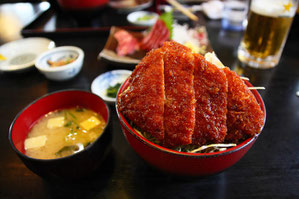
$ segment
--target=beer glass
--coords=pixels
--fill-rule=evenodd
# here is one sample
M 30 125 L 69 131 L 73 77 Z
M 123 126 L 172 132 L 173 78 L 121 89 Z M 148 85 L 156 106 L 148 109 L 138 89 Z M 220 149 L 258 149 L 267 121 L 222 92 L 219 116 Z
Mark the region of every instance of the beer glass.
M 275 67 L 278 63 L 287 38 L 290 27 L 298 5 L 298 0 L 252 0 L 250 8 L 248 22 L 247 27 L 240 45 L 238 49 L 238 57 L 240 61 L 251 67 L 265 69 Z

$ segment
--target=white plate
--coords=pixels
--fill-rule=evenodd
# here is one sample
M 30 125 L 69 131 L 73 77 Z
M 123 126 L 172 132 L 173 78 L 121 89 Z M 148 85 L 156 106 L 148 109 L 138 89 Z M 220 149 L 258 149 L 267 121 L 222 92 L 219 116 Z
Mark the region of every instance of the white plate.
M 14 41 L 5 44 L 1 46 L 0 47 L 0 53 L 5 59 L 6 60 L 0 59 L 0 71 L 10 72 L 27 70 L 28 69 L 34 66 L 37 57 L 42 53 L 46 51 L 55 47 L 55 42 L 46 38 L 38 37 L 33 37 L 31 38 L 27 38 Z
M 112 98 L 107 96 L 106 93 L 106 91 L 109 86 L 113 86 L 118 83 L 122 84 L 127 78 L 131 75 L 132 71 L 126 70 L 114 70 L 107 72 L 100 75 L 92 81 L 91 88 L 92 93 L 93 93 L 99 96 L 105 101 L 110 104 L 111 104 L 115 103 L 116 99 L 117 98 Z
M 132 0 L 120 0 L 122 1 L 116 0 L 109 0 L 108 5 L 112 8 L 117 10 L 118 12 L 123 13 L 129 13 L 135 11 L 141 10 L 149 7 L 152 6 L 153 2 L 152 0 L 145 0 L 140 2 Z
M 127 20 L 131 23 L 136 25 L 149 26 L 153 26 L 158 18 L 159 18 L 159 16 L 158 14 L 154 12 L 144 11 L 136 11 L 138 12 L 133 12 L 127 16 Z M 145 17 L 147 16 L 152 16 L 152 18 L 150 19 L 144 20 L 140 20 Z

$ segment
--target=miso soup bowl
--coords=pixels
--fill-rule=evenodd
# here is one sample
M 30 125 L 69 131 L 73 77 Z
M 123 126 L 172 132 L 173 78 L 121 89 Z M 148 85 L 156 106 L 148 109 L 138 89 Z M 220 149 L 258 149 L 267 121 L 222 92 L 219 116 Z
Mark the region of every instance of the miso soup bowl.
M 116 109 L 123 133 L 125 136 L 128 142 L 136 153 L 147 162 L 154 167 L 166 172 L 181 176 L 204 176 L 218 173 L 230 167 L 240 160 L 249 150 L 257 139 L 260 133 L 257 134 L 253 137 L 248 139 L 234 147 L 233 147 L 221 152 L 205 153 L 192 153 L 180 152 L 160 146 L 149 141 L 135 131 L 128 120 L 121 113 L 116 104 Z M 253 93 L 264 112 L 265 112 L 265 107 L 262 98 L 256 90 L 252 90 Z M 127 79 L 120 88 L 117 96 L 127 88 L 129 84 Z M 252 86 L 250 83 L 246 82 L 247 86 Z
M 9 131 L 9 140 L 12 148 L 27 167 L 39 176 L 52 179 L 60 178 L 67 179 L 72 179 L 86 177 L 92 174 L 100 165 L 104 161 L 105 157 L 109 151 L 112 136 L 110 130 L 110 112 L 106 103 L 98 96 L 89 92 L 80 90 L 64 90 L 45 95 L 30 104 L 16 116 L 11 125 Z M 72 155 L 55 159 L 38 159 L 30 157 L 25 154 L 24 142 L 29 132 L 33 126 L 41 117 L 50 112 L 55 110 L 75 107 L 78 106 L 93 110 L 103 116 L 103 117 L 106 122 L 106 126 L 100 136 L 83 150 Z

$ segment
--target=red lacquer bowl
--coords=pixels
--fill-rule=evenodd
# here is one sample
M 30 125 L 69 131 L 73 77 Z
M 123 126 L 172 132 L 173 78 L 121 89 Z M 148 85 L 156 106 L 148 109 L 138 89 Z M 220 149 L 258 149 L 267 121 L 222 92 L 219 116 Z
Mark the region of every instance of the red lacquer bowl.
M 147 162 L 151 165 L 163 171 L 179 175 L 188 176 L 202 176 L 214 174 L 222 171 L 230 167 L 240 160 L 246 153 L 251 147 L 258 137 L 260 133 L 255 135 L 255 136 L 246 140 L 235 147 L 233 147 L 221 152 L 207 153 L 191 153 L 179 152 L 160 146 L 149 141 L 140 135 L 136 132 L 118 109 L 117 105 L 116 107 L 117 113 L 119 118 L 122 130 L 127 140 L 133 149 Z M 252 90 L 253 93 L 261 107 L 266 114 L 265 106 L 261 97 L 256 90 Z M 120 88 L 117 96 L 126 89 L 129 84 L 127 79 Z M 250 83 L 246 81 L 247 86 L 252 87 Z
M 9 129 L 9 140 L 12 148 L 27 167 L 35 173 L 43 177 L 50 178 L 79 178 L 87 176 L 97 169 L 107 154 L 111 144 L 110 119 L 110 112 L 106 103 L 98 96 L 87 91 L 75 90 L 64 90 L 45 95 L 33 102 L 29 105 L 16 116 Z M 50 112 L 61 109 L 76 107 L 78 106 L 90 109 L 102 115 L 107 124 L 101 135 L 92 143 L 83 150 L 75 154 L 61 158 L 53 159 L 37 159 L 29 157 L 25 154 L 24 142 L 30 130 L 33 126 L 41 117 Z
M 108 0 L 57 0 L 59 5 L 63 8 L 66 9 L 76 10 L 87 9 L 93 9 L 104 6 L 105 5 L 108 3 Z

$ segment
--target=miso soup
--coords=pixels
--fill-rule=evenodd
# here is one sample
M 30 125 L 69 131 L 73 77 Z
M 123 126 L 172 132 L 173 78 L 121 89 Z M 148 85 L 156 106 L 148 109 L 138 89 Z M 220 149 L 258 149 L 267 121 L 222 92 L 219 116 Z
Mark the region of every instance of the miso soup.
M 29 133 L 25 141 L 25 147 L 26 155 L 34 158 L 43 159 L 54 159 L 70 155 L 78 152 L 82 150 L 95 140 L 103 131 L 106 125 L 105 121 L 101 115 L 91 110 L 79 107 L 75 107 L 75 108 L 59 110 L 49 113 L 42 117 L 33 127 Z

